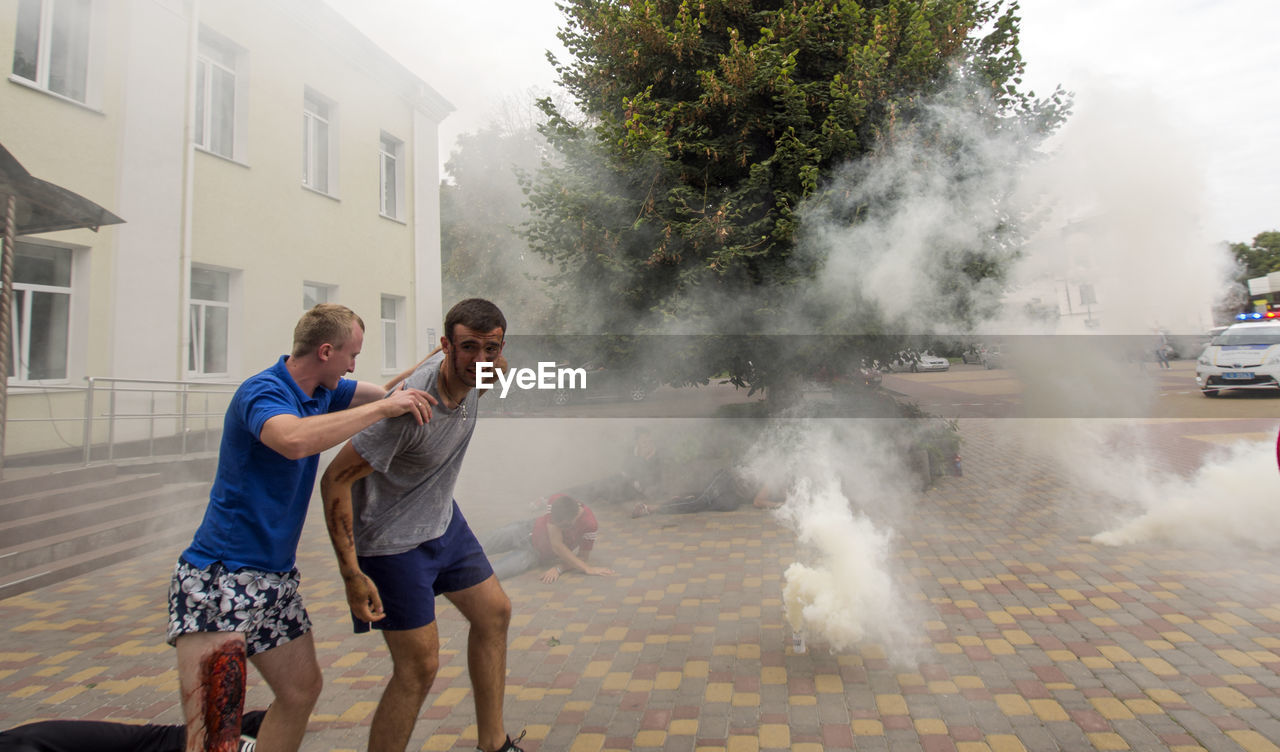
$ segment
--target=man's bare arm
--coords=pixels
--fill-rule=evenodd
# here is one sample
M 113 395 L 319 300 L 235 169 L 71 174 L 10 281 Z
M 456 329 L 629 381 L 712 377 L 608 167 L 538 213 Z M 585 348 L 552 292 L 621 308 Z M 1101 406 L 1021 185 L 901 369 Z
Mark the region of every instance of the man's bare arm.
M 355 482 L 374 471 L 348 441 L 323 473 L 320 486 L 326 524 L 347 594 L 348 603 L 354 615 L 364 621 L 376 621 L 385 615 L 376 588 L 359 567 L 354 539 L 354 527 L 351 489 Z
M 408 413 L 414 416 L 419 425 L 430 421 L 432 407 L 437 401 L 433 396 L 422 390 L 400 389 L 386 397 L 360 406 L 325 414 L 303 417 L 287 414 L 276 415 L 266 421 L 260 433 L 260 440 L 269 447 L 289 459 L 301 459 L 324 451 L 348 439 L 379 420 Z

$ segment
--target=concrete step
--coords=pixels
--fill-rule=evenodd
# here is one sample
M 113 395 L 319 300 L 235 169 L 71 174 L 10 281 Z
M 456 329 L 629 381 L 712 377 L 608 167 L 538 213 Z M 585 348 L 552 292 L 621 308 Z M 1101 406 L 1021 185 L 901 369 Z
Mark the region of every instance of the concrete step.
M 5 470 L 10 477 L 0 481 L 0 500 L 29 495 L 71 486 L 107 481 L 115 477 L 119 472 L 114 464 L 53 470 L 36 468 L 29 468 L 18 470 Z
M 80 504 L 68 509 L 59 509 L 8 521 L 0 522 L 0 550 L 26 542 L 55 536 L 75 530 L 130 517 L 136 514 L 160 511 L 166 498 L 162 487 L 138 493 Z
M 129 558 L 143 551 L 150 552 L 167 545 L 180 546 L 189 540 L 207 503 L 208 483 L 171 484 L 131 499 L 129 506 L 115 505 L 116 510 L 144 503 L 143 508 L 89 525 L 63 530 L 50 535 L 26 540 L 0 549 L 0 598 L 27 591 L 83 573 L 97 567 Z
M 55 488 L 38 490 L 0 500 L 0 525 L 14 522 L 110 499 L 145 493 L 159 489 L 166 482 L 160 473 L 119 474 L 114 477 Z

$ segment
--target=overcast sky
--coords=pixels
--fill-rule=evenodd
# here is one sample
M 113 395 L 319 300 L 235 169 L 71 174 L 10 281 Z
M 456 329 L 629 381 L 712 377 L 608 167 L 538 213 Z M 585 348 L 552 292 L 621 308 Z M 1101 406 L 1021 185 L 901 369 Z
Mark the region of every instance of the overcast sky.
M 1024 0 L 1021 50 L 1027 65 L 1026 85 L 1043 95 L 1059 83 L 1076 94 L 1077 111 L 1100 106 L 1127 91 L 1156 98 L 1161 111 L 1153 112 L 1150 128 L 1175 131 L 1190 148 L 1170 159 L 1191 159 L 1203 176 L 1206 199 L 1203 224 L 1206 236 L 1232 241 L 1248 241 L 1258 232 L 1280 228 L 1280 99 L 1274 71 L 1280 70 L 1280 45 L 1273 36 L 1280 25 L 1280 3 L 1275 0 Z M 554 74 L 544 55 L 549 49 L 565 57 L 555 34 L 563 19 L 553 0 L 494 0 L 476 5 L 440 0 L 326 0 L 365 33 L 444 95 L 457 109 L 441 127 L 441 151 L 446 157 L 458 134 L 474 130 L 495 117 L 504 101 L 521 101 L 533 88 L 549 94 L 554 88 Z

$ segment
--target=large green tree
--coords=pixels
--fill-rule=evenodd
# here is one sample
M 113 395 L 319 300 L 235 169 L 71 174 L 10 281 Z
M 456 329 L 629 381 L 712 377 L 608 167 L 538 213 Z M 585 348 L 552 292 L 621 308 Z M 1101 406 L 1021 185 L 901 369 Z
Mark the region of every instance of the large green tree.
M 1272 231 L 1258 232 L 1250 244 L 1234 243 L 1229 246 L 1240 267 L 1240 281 L 1245 284 L 1248 279 L 1259 277 L 1280 270 L 1280 231 Z
M 856 225 L 876 208 L 846 205 L 830 192 L 848 192 L 847 184 L 830 179 L 840 167 L 868 158 L 922 125 L 936 97 L 947 93 L 990 131 L 1011 130 L 1036 138 L 1054 129 L 1068 110 L 1061 90 L 1041 100 L 1019 88 L 1023 62 L 1018 51 L 1017 5 L 987 0 L 564 0 L 566 24 L 559 35 L 573 59 L 556 66 L 582 117 L 570 117 L 546 100 L 544 133 L 560 158 L 529 185 L 531 247 L 556 264 L 555 282 L 577 307 L 576 332 L 726 331 L 720 308 L 734 300 L 733 333 L 777 332 L 825 265 L 821 253 L 798 252 L 806 207 L 827 206 L 826 217 Z M 976 247 L 951 252 L 955 271 L 976 279 L 999 275 L 1001 258 Z M 716 362 L 691 368 L 727 368 L 745 380 L 760 376 L 760 357 L 748 365 L 734 341 Z M 964 146 L 937 129 L 914 135 L 933 140 L 942 159 L 961 159 Z

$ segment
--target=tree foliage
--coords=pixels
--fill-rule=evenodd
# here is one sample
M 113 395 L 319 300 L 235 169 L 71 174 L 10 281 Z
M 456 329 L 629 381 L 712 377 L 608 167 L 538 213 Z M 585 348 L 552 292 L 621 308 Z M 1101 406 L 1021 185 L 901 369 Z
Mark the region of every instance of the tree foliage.
M 1280 231 L 1273 230 L 1257 233 L 1250 244 L 1240 243 L 1231 243 L 1231 250 L 1240 266 L 1240 283 L 1246 283 L 1248 279 L 1264 276 L 1272 272 L 1280 271 Z
M 530 187 L 532 247 L 558 265 L 558 279 L 592 315 L 590 326 L 606 331 L 625 331 L 708 317 L 707 303 L 728 296 L 749 299 L 761 313 L 817 272 L 821 261 L 794 255 L 802 204 L 820 198 L 833 168 L 864 156 L 918 119 L 925 102 L 962 74 L 972 85 L 971 105 L 996 128 L 1016 123 L 1042 133 L 1054 128 L 1065 112 L 1061 91 L 1040 102 L 1017 88 L 1024 65 L 1018 51 L 1017 6 L 988 0 L 795 0 L 569 0 L 561 5 L 568 22 L 559 35 L 574 59 L 557 67 L 562 82 L 587 118 L 575 123 L 547 101 L 545 134 L 564 159 Z M 971 271 L 979 275 L 993 273 L 975 258 Z

